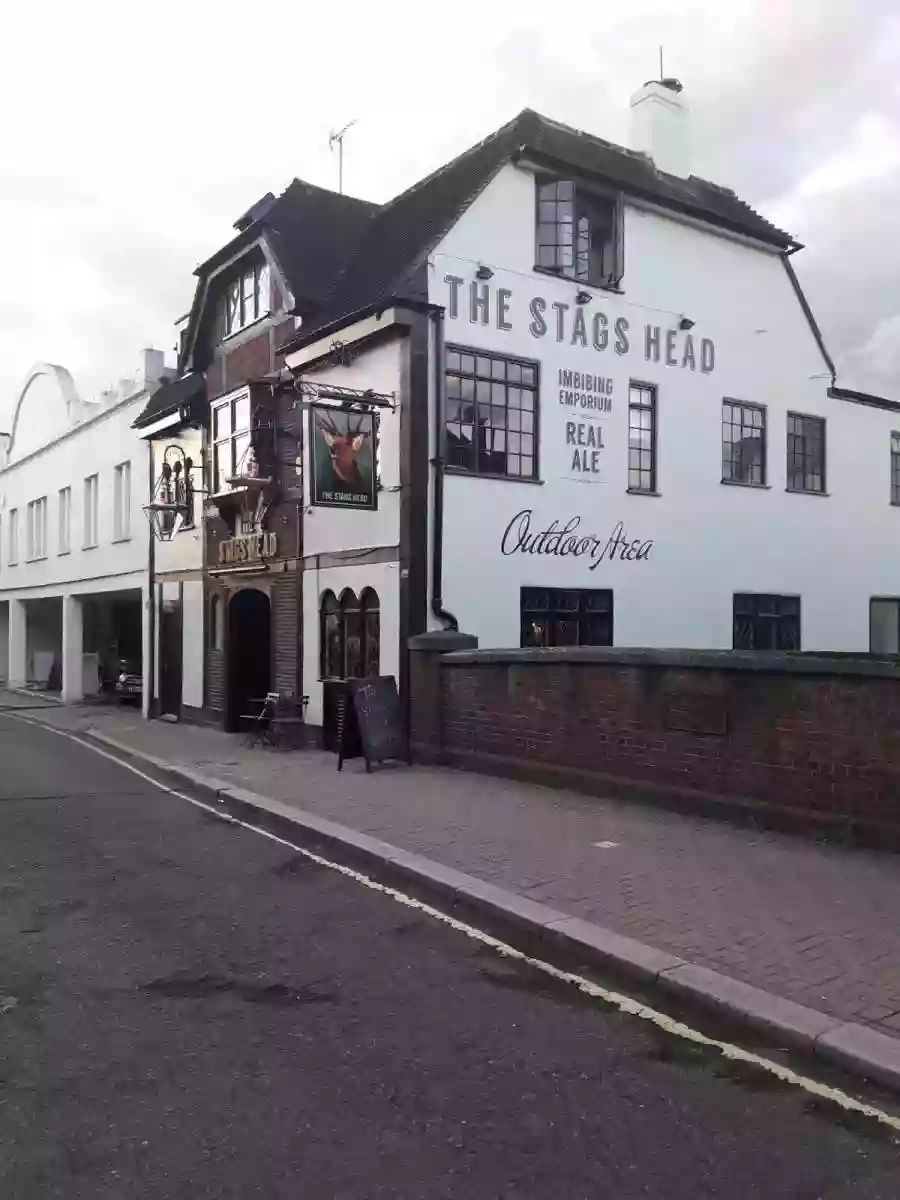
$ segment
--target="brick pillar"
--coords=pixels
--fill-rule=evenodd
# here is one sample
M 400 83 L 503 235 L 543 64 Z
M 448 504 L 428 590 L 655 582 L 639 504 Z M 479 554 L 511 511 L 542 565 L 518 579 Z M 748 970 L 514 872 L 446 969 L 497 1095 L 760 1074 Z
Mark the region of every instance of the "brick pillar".
M 476 637 L 455 631 L 446 630 L 418 634 L 408 640 L 410 656 L 410 749 L 414 761 L 435 763 L 442 761 L 443 739 L 443 702 L 441 657 L 451 651 L 478 649 L 478 641 Z

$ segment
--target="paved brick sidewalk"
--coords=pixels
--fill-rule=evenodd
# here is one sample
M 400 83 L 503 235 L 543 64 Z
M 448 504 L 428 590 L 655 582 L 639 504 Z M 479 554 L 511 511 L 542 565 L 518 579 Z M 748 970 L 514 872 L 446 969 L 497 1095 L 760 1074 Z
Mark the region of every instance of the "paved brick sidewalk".
M 337 773 L 333 756 L 317 752 L 246 751 L 238 738 L 210 729 L 143 721 L 136 714 L 88 708 L 54 708 L 35 715 L 65 728 L 98 730 L 138 749 L 313 812 L 809 1007 L 900 1036 L 900 857 L 835 847 L 778 834 L 739 829 L 714 821 L 459 772 L 426 768 L 383 770 L 368 776 L 356 760 Z

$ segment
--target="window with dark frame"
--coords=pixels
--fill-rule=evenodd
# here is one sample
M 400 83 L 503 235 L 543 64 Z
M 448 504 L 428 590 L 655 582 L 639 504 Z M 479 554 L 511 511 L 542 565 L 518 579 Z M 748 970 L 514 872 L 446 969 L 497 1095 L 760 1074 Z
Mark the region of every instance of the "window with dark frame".
M 762 486 L 766 484 L 766 410 L 760 406 L 732 400 L 724 400 L 722 412 L 722 481 Z
M 264 262 L 258 262 L 248 267 L 230 280 L 220 301 L 219 316 L 220 337 L 225 339 L 245 328 L 268 314 L 270 310 L 269 281 L 268 265 Z
M 537 185 L 536 266 L 593 286 L 616 287 L 621 279 L 620 231 L 621 225 L 621 206 L 616 198 L 599 194 L 570 180 L 548 180 L 538 178 Z
M 572 646 L 611 646 L 613 642 L 613 591 L 608 589 L 569 589 L 522 587 L 520 591 L 520 645 L 525 647 Z
M 787 490 L 824 493 L 826 484 L 825 465 L 825 419 L 801 414 L 787 413 Z
M 900 505 L 900 432 L 891 432 L 890 471 L 891 505 Z
M 372 588 L 364 588 L 358 598 L 352 590 L 346 588 L 338 599 L 330 589 L 324 593 L 320 606 L 320 671 L 322 679 L 372 678 L 380 673 L 380 609 L 378 594 Z
M 212 434 L 213 446 L 212 469 L 212 488 L 214 495 L 229 491 L 233 488 L 227 481 L 238 475 L 238 469 L 249 454 L 251 443 L 250 428 L 251 424 L 250 397 L 248 391 L 214 405 L 212 411 Z
M 657 392 L 654 386 L 632 382 L 629 389 L 628 491 L 645 492 L 652 493 L 657 491 L 657 445 L 656 430 Z
M 800 598 L 795 596 L 749 593 L 735 593 L 733 599 L 733 648 L 737 650 L 801 650 Z
M 870 653 L 893 656 L 900 654 L 900 599 L 889 597 L 871 597 L 870 602 Z
M 538 404 L 538 366 L 534 362 L 449 346 L 446 352 L 446 388 L 445 455 L 448 468 L 477 474 L 536 480 L 538 473 L 537 436 Z

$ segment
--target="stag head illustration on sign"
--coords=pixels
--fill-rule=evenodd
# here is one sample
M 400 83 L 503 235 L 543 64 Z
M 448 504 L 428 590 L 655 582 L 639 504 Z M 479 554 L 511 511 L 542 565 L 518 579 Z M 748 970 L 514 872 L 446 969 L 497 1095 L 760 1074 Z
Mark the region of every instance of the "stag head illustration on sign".
M 312 504 L 327 506 L 375 509 L 377 502 L 375 483 L 375 418 L 373 413 L 348 411 L 330 406 L 315 405 L 310 408 L 312 460 Z

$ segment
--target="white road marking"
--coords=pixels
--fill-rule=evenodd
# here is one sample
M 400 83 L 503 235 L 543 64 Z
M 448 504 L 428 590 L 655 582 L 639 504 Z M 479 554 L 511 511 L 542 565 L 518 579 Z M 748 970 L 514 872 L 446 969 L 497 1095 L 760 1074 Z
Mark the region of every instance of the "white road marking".
M 600 1000 L 624 1013 L 647 1021 L 669 1034 L 719 1051 L 724 1058 L 762 1069 L 785 1082 L 852 1112 L 871 1118 L 900 1134 L 900 1118 L 866 1103 L 841 1090 L 800 1074 L 788 1067 L 738 1046 L 709 1036 L 626 994 L 603 987 L 583 977 L 526 954 L 483 931 L 387 885 L 382 884 L 360 871 L 328 859 L 271 832 L 231 816 L 217 808 L 168 786 L 131 764 L 69 731 L 59 729 L 20 715 L 5 714 L 11 719 L 24 721 L 66 738 L 133 773 L 155 787 L 211 814 L 221 820 L 262 836 L 397 902 L 427 915 L 491 948 L 503 956 L 526 964 L 559 981 L 570 984 L 589 997 Z
M 619 842 L 605 840 L 592 843 L 593 847 L 603 849 L 611 849 L 619 846 Z

